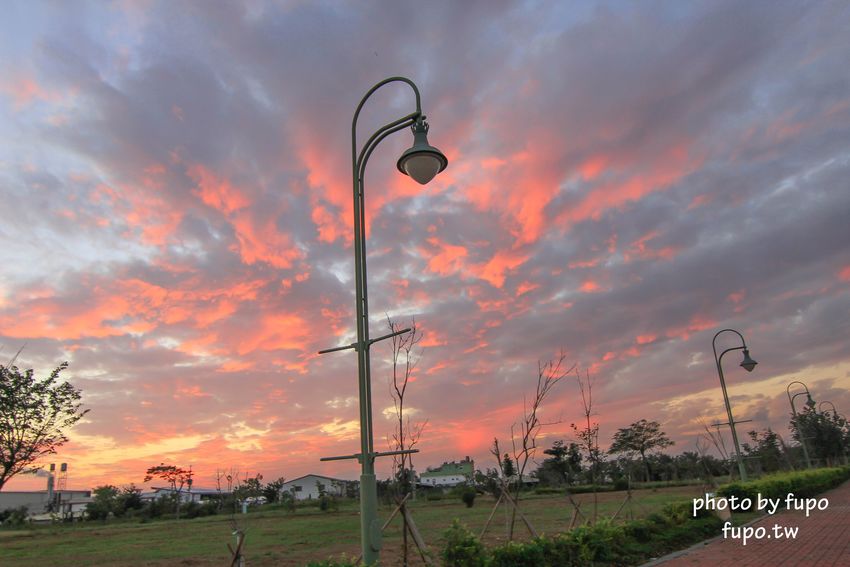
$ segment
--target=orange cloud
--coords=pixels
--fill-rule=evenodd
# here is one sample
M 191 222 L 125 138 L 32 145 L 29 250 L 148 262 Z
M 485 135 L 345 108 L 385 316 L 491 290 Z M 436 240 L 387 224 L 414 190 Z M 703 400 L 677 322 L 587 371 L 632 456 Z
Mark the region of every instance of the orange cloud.
M 232 213 L 249 206 L 251 202 L 242 190 L 234 186 L 226 179 L 218 177 L 208 168 L 198 163 L 187 168 L 187 174 L 198 184 L 193 192 L 200 197 L 204 203 L 226 214 Z
M 669 338 L 679 338 L 687 341 L 691 333 L 693 333 L 717 327 L 717 322 L 702 315 L 697 314 L 692 317 L 687 325 L 683 327 L 672 328 L 665 332 L 665 336 Z
M 658 231 L 651 231 L 635 241 L 631 243 L 628 249 L 624 254 L 624 260 L 628 262 L 632 259 L 632 256 L 636 256 L 642 259 L 655 259 L 670 260 L 680 248 L 670 246 L 658 249 L 648 248 L 647 243 L 655 238 L 659 235 Z
M 303 253 L 292 243 L 289 235 L 282 233 L 275 223 L 273 219 L 258 221 L 247 211 L 242 210 L 234 214 L 232 221 L 238 242 L 238 250 L 243 261 L 249 265 L 259 262 L 263 262 L 277 268 L 290 268 L 294 261 L 303 257 Z
M 507 273 L 518 268 L 528 260 L 529 254 L 513 250 L 498 250 L 491 259 L 482 264 L 474 265 L 470 267 L 470 272 L 477 277 L 486 281 L 496 288 L 501 288 L 504 284 Z
M 274 350 L 302 350 L 306 348 L 309 333 L 306 321 L 296 314 L 280 314 L 264 315 L 254 329 L 246 332 L 244 338 L 237 345 L 237 352 L 241 355 L 257 350 L 269 351 Z
M 654 342 L 657 338 L 657 336 L 653 334 L 649 334 L 647 335 L 640 335 L 636 337 L 636 343 L 639 345 L 643 345 L 648 344 Z
M 540 287 L 541 285 L 527 281 L 523 281 L 525 282 L 520 283 L 517 288 L 516 295 L 518 297 L 523 295 Z
M 428 256 L 428 271 L 441 275 L 449 275 L 463 270 L 463 260 L 467 257 L 468 253 L 467 249 L 462 246 L 449 244 L 435 237 L 429 237 L 426 242 L 438 251 L 432 254 L 429 250 L 423 249 L 424 254 Z

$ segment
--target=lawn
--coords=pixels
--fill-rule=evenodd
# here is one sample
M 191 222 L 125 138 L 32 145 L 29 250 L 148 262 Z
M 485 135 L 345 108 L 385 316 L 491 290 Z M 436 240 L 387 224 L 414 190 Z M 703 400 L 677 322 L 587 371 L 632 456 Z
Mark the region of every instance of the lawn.
M 87 567 L 94 565 L 107 567 L 154 566 L 161 567 L 226 565 L 229 557 L 226 544 L 233 543 L 233 520 L 228 514 L 191 520 L 168 520 L 145 523 L 118 521 L 37 527 L 20 530 L 0 530 L 0 565 Z M 339 511 L 326 513 L 314 508 L 300 509 L 295 514 L 280 510 L 258 510 L 235 518 L 247 535 L 244 551 L 249 566 L 300 566 L 310 561 L 346 554 L 356 557 L 359 553 L 359 515 L 356 502 L 342 504 Z M 425 541 L 436 554 L 441 549 L 443 532 L 455 517 L 479 534 L 496 502 L 491 496 L 478 496 L 473 508 L 466 508 L 459 498 L 428 501 L 422 498 L 410 505 L 413 517 Z M 552 534 L 567 530 L 574 510 L 562 494 L 525 495 L 521 500 L 521 510 L 539 533 Z M 673 501 L 688 500 L 703 493 L 699 485 L 635 491 L 631 506 L 627 504 L 620 513 L 620 518 L 642 517 Z M 397 516 L 384 533 L 383 564 L 400 565 L 401 523 Z M 624 501 L 626 492 L 598 493 L 598 518 L 611 517 Z M 488 546 L 505 540 L 506 508 L 500 505 L 484 539 Z M 594 494 L 573 495 L 586 514 L 592 513 Z M 519 520 L 515 532 L 517 539 L 528 539 L 529 534 Z M 387 519 L 393 508 L 383 507 L 381 517 Z

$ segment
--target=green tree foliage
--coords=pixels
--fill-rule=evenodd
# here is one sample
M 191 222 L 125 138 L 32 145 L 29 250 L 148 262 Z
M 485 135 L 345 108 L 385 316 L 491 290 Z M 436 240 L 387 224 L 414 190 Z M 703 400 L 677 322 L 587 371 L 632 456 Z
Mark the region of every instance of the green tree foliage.
M 836 413 L 821 412 L 816 410 L 814 406 L 807 404 L 803 411 L 792 417 L 790 425 L 793 438 L 798 442 L 804 439 L 809 450 L 810 458 L 828 465 L 838 464 L 846 455 L 850 439 L 850 427 L 845 419 Z
M 160 479 L 168 483 L 172 493 L 171 496 L 175 503 L 176 513 L 178 520 L 180 516 L 181 499 L 181 494 L 184 488 L 190 488 L 192 484 L 193 472 L 173 465 L 166 465 L 162 463 L 148 469 L 144 478 L 145 483 L 150 482 L 155 479 Z
M 247 478 L 237 486 L 233 493 L 236 500 L 240 502 L 249 499 L 254 499 L 263 496 L 264 490 L 261 482 L 263 478 L 261 474 L 257 474 L 256 476 Z
M 581 450 L 577 443 L 571 443 L 566 447 L 561 439 L 554 442 L 552 447 L 543 451 L 545 454 L 550 455 L 550 458 L 544 460 L 539 470 L 537 471 L 538 477 L 550 484 L 563 484 L 570 485 L 574 483 L 581 472 L 581 463 L 582 459 Z
M 642 419 L 628 427 L 619 429 L 613 438 L 613 442 L 608 452 L 612 454 L 623 453 L 639 453 L 644 466 L 646 479 L 648 482 L 651 477 L 651 472 L 645 455 L 651 451 L 665 448 L 674 444 L 661 429 L 659 422 Z
M 286 482 L 284 477 L 279 477 L 278 479 L 267 483 L 262 490 L 262 494 L 266 499 L 266 503 L 278 503 L 281 499 L 283 486 Z
M 763 472 L 775 472 L 783 469 L 783 455 L 778 434 L 769 428 L 759 432 L 754 430 L 748 432 L 752 445 L 749 443 L 743 443 L 742 449 L 748 457 L 758 458 Z
M 118 495 L 120 491 L 116 486 L 110 485 L 103 485 L 95 488 L 92 493 L 92 501 L 86 505 L 86 514 L 89 520 L 107 520 L 110 514 L 114 512 Z
M 505 478 L 509 479 L 517 474 L 515 466 L 513 461 L 508 453 L 505 453 L 502 460 L 502 472 Z
M 32 369 L 22 372 L 15 366 L 0 366 L 0 491 L 11 478 L 20 473 L 33 470 L 32 464 L 39 459 L 53 453 L 68 440 L 63 432 L 78 422 L 89 410 L 81 410 L 81 392 L 66 381 L 60 381 L 60 373 L 68 367 L 68 362 L 62 362 L 45 380 L 37 380 Z
M 144 506 L 140 491 L 133 484 L 119 488 L 113 485 L 104 485 L 96 487 L 92 493 L 92 500 L 86 507 L 86 515 L 89 520 L 107 520 L 111 513 L 116 517 L 124 517 L 129 510 L 140 510 Z

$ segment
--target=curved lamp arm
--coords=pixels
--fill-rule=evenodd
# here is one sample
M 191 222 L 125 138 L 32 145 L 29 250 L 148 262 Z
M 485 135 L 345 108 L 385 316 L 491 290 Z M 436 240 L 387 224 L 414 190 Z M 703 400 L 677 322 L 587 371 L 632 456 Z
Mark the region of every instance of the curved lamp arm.
M 717 332 L 714 337 L 712 343 L 715 359 L 719 363 L 725 353 L 735 350 L 741 350 L 747 348 L 744 337 L 741 333 L 734 329 L 724 329 Z M 720 334 L 725 332 L 732 332 L 738 335 L 742 342 L 742 346 L 729 348 L 720 353 L 720 357 L 718 357 L 716 347 L 716 340 Z
M 807 394 L 811 400 L 811 396 L 809 390 L 806 384 L 800 381 L 796 380 L 789 383 L 786 389 L 786 391 L 792 410 L 793 415 L 796 415 L 796 412 L 793 399 L 798 395 L 803 393 Z M 793 397 L 790 393 L 791 387 L 795 384 L 799 384 L 804 388 L 804 392 L 800 392 L 799 394 L 795 394 Z
M 358 105 L 353 118 L 352 125 L 352 159 L 355 166 L 355 171 L 358 171 L 356 166 L 358 159 L 356 149 L 357 145 L 356 140 L 356 131 L 358 119 L 362 108 L 373 93 L 386 84 L 393 82 L 402 82 L 408 84 L 414 92 L 416 104 L 416 111 L 399 120 L 385 126 L 369 139 L 369 141 L 365 144 L 364 149 L 368 147 L 377 136 L 384 130 L 399 124 L 405 120 L 412 119 L 415 121 L 422 113 L 421 108 L 421 97 L 418 88 L 409 78 L 397 76 L 385 79 L 374 85 L 364 96 Z

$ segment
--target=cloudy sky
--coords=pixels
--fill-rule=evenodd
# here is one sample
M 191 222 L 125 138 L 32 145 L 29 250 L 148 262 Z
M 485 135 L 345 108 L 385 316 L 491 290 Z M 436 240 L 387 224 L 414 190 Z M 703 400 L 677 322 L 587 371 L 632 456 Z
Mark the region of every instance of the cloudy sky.
M 772 426 L 789 440 L 787 383 L 805 381 L 815 397 L 850 413 L 850 8 L 845 2 L 428 2 L 123 2 L 22 2 L 5 5 L 0 46 L 0 189 L 4 213 L 0 228 L 0 356 L 4 364 L 23 346 L 18 365 L 45 375 L 63 360 L 71 362 L 64 376 L 83 391 L 89 413 L 54 460 L 70 463 L 70 486 L 140 482 L 147 467 L 163 462 L 195 468 L 197 486 L 210 485 L 216 468 L 292 478 L 310 472 L 355 479 L 357 462 L 319 463 L 318 458 L 359 451 L 356 358 L 351 351 L 320 356 L 315 351 L 354 341 L 354 316 L 350 125 L 357 102 L 375 82 L 399 74 L 417 82 L 431 127 L 429 141 L 447 154 L 450 167 L 425 188 L 396 171 L 396 158 L 413 140 L 407 131 L 389 137 L 369 160 L 366 191 L 372 336 L 385 332 L 387 315 L 404 324 L 414 315 L 424 334 L 421 357 L 406 399 L 414 421 L 426 421 L 417 469 L 470 455 L 485 469 L 494 436 L 506 443 L 536 380 L 537 366 L 564 351 L 567 362 L 591 373 L 603 445 L 618 428 L 643 418 L 660 421 L 680 450 L 692 450 L 703 421 L 726 420 L 712 350 L 712 336 L 727 326 L 742 331 L 759 365 L 751 375 L 739 368 L 739 350 L 723 359 L 736 418 L 754 420 L 741 428 Z M 369 100 L 359 123 L 360 142 L 379 126 L 415 110 L 412 91 L 401 83 L 384 87 Z M 544 444 L 566 437 L 582 409 L 574 376 L 559 384 L 545 404 Z M 390 347 L 384 342 L 372 348 L 377 448 L 386 448 Z M 720 336 L 718 349 L 739 346 L 735 334 Z

